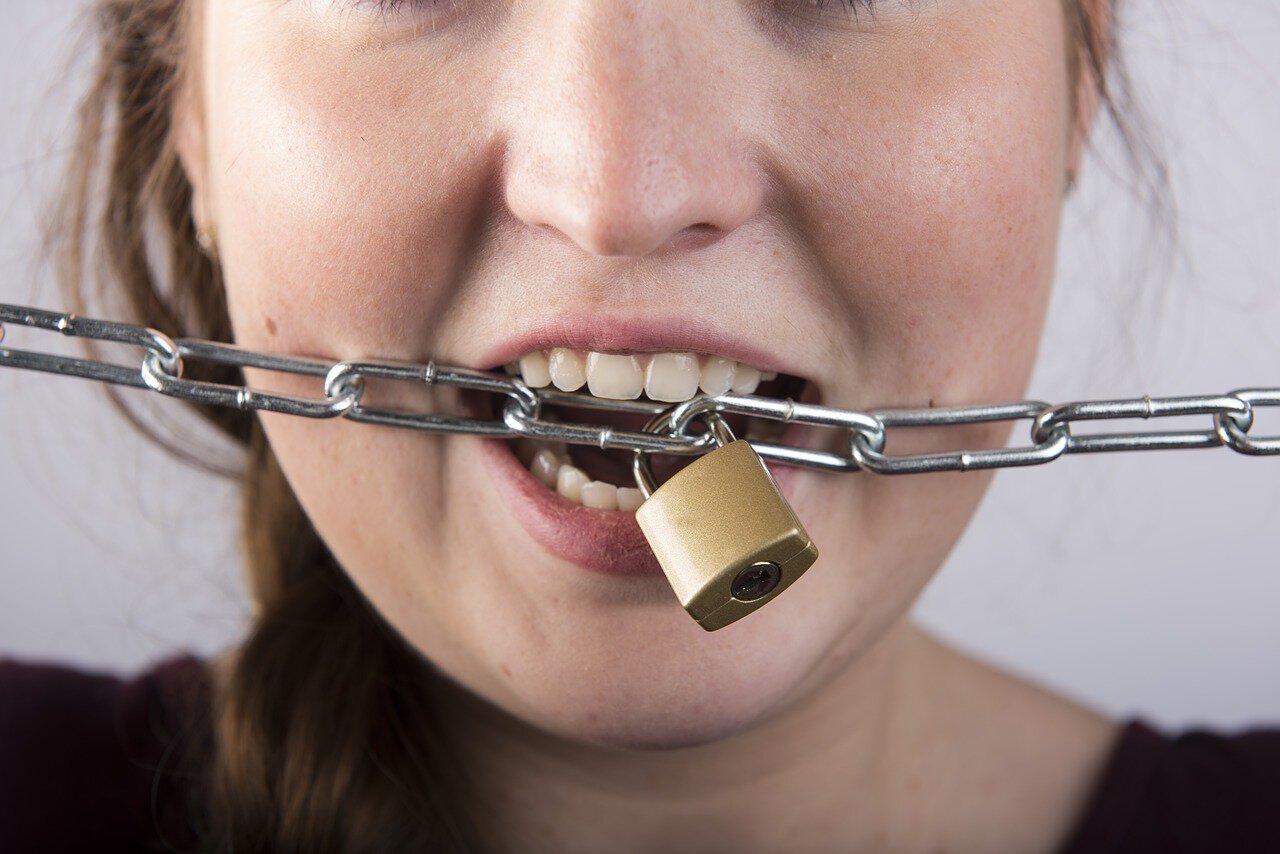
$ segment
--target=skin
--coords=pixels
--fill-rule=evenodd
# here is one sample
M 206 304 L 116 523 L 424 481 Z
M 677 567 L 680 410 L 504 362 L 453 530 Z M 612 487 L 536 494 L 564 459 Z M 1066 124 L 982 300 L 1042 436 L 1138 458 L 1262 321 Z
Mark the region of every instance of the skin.
M 380 357 L 476 366 L 498 339 L 585 308 L 595 318 L 690 318 L 762 341 L 784 369 L 819 382 L 826 403 L 857 408 L 1020 400 L 1036 355 L 1052 281 L 1065 174 L 1075 170 L 1095 99 L 1084 83 L 1068 79 L 1067 36 L 1059 0 L 939 0 L 916 7 L 880 0 L 876 19 L 773 0 L 628 2 L 467 0 L 380 17 L 373 2 L 341 9 L 327 0 L 218 0 L 195 14 L 195 70 L 178 96 L 178 147 L 194 188 L 196 222 L 215 230 L 237 342 L 251 348 L 338 358 Z M 600 577 L 563 564 L 528 538 L 480 465 L 478 440 L 262 415 L 264 427 L 294 491 L 342 565 L 391 625 L 460 686 L 453 706 L 492 843 L 505 849 L 772 850 L 1053 850 L 1077 819 L 1114 736 L 1113 722 L 947 649 L 906 619 L 915 597 L 943 564 L 990 483 L 990 472 L 902 477 L 799 475 L 792 502 L 823 555 L 776 603 L 713 635 L 689 620 L 661 579 Z M 894 452 L 1002 446 L 1008 423 L 895 438 Z M 457 411 L 450 391 L 371 387 L 366 403 Z M 314 395 L 305 382 L 250 371 L 253 386 Z

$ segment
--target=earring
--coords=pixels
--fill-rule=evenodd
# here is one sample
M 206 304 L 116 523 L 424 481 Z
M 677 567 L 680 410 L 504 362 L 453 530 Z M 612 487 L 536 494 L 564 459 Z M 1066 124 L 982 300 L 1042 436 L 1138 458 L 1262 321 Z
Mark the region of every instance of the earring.
M 203 253 L 212 261 L 217 261 L 217 249 L 215 233 L 212 226 L 197 227 L 195 235 L 196 241 Z

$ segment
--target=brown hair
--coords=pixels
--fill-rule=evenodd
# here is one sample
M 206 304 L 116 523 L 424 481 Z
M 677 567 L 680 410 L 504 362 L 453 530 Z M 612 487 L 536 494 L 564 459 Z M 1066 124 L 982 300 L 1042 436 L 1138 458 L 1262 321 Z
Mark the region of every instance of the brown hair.
M 209 850 L 471 850 L 479 843 L 465 816 L 461 766 L 442 734 L 434 705 L 442 679 L 379 616 L 349 581 L 309 521 L 285 479 L 254 413 L 190 404 L 199 416 L 244 449 L 241 467 L 220 465 L 208 455 L 174 444 L 112 391 L 112 400 L 137 428 L 180 458 L 241 481 L 243 552 L 256 612 L 251 630 L 217 686 L 206 785 L 198 789 L 205 847 Z M 157 328 L 173 336 L 230 340 L 232 331 L 218 268 L 199 248 L 191 212 L 192 192 L 172 140 L 172 97 L 186 72 L 191 0 L 96 0 L 93 10 L 97 60 L 92 86 L 82 102 L 66 192 L 55 215 L 64 296 L 71 310 L 90 314 L 89 302 L 114 318 Z M 1074 79 L 1083 67 L 1132 151 L 1135 138 L 1120 111 L 1107 66 L 1115 63 L 1115 49 L 1085 0 L 1066 0 Z M 193 378 L 240 385 L 245 380 L 237 368 L 192 362 L 187 373 Z

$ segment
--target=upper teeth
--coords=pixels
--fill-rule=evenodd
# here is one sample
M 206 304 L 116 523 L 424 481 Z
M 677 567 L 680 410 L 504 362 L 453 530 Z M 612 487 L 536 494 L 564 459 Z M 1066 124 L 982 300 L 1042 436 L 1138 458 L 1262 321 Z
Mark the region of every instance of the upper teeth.
M 776 372 L 763 372 L 747 364 L 717 356 L 702 356 L 692 353 L 671 353 L 623 355 L 578 351 L 566 348 L 554 348 L 548 351 L 532 351 L 507 369 L 518 372 L 529 386 L 536 388 L 552 385 L 563 391 L 576 391 L 586 385 L 590 393 L 598 397 L 617 399 L 636 399 L 643 393 L 653 401 L 674 402 L 692 399 L 700 390 L 713 396 L 732 391 L 738 394 L 754 394 L 760 382 L 775 378 Z

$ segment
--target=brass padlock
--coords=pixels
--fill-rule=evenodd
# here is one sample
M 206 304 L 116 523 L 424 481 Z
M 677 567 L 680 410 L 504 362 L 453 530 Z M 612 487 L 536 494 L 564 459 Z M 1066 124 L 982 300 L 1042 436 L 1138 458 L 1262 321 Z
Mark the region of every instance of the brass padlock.
M 636 452 L 634 469 L 638 485 L 647 499 L 635 513 L 639 524 L 683 607 L 705 630 L 714 631 L 740 619 L 776 597 L 813 564 L 819 552 L 750 442 L 735 439 L 722 417 L 713 412 L 700 416 L 709 424 L 720 447 L 695 460 L 657 488 L 646 451 Z

